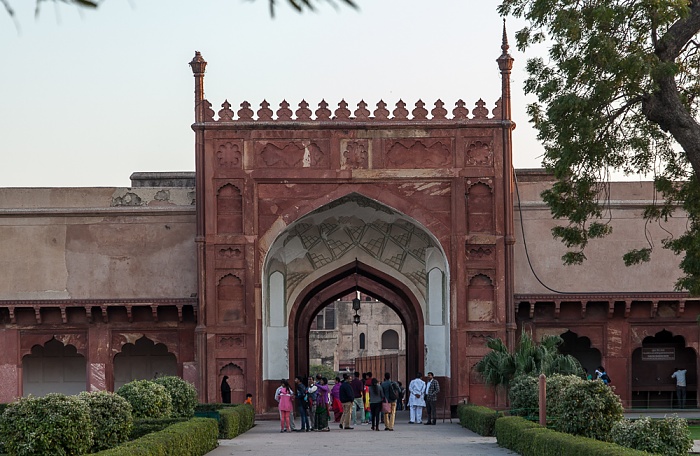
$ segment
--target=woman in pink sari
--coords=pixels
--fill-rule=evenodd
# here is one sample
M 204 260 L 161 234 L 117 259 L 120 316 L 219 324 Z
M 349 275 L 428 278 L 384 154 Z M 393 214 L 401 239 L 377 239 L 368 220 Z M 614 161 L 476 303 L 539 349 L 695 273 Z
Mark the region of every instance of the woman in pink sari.
M 289 383 L 285 380 L 282 385 L 280 392 L 279 406 L 281 427 L 281 432 L 291 432 L 290 415 L 293 406 L 292 403 L 292 391 Z

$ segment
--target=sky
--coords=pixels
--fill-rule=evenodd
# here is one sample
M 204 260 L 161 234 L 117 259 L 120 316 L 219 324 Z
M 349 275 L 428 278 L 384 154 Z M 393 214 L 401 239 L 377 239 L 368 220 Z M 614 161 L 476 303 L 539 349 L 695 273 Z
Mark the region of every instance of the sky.
M 9 0 L 16 13 L 16 21 L 0 13 L 0 40 L 4 65 L 0 77 L 0 187 L 129 187 L 131 172 L 194 171 L 194 133 L 190 127 L 194 118 L 194 81 L 188 63 L 198 50 L 208 62 L 205 79 L 205 95 L 217 112 L 226 98 L 236 109 L 244 99 L 256 109 L 264 98 L 274 111 L 283 99 L 289 102 L 293 111 L 303 98 L 314 111 L 320 99 L 325 99 L 333 111 L 342 98 L 352 111 L 362 99 L 373 109 L 381 98 L 392 108 L 402 98 L 410 112 L 418 98 L 424 101 L 429 111 L 439 97 L 450 111 L 457 99 L 463 99 L 470 111 L 481 97 L 490 110 L 500 95 L 500 74 L 496 60 L 501 53 L 502 19 L 496 11 L 499 0 L 355 0 L 360 9 L 320 3 L 316 12 L 297 13 L 283 0 L 278 0 L 274 19 L 270 16 L 268 0 L 104 0 L 94 12 L 57 2 L 42 2 L 38 17 L 34 18 L 34 0 Z M 517 169 L 539 167 L 542 148 L 524 110 L 533 99 L 522 94 L 527 56 L 516 50 L 514 34 L 524 23 L 509 17 L 507 24 L 511 54 L 515 59 L 512 83 L 514 163 Z

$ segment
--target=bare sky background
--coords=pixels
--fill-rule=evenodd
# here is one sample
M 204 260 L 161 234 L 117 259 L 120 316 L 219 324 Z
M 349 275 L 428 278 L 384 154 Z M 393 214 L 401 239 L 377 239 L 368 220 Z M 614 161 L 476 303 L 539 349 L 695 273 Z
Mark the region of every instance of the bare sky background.
M 323 97 L 333 110 L 343 97 L 352 111 L 362 98 L 373 108 L 381 98 L 392 107 L 400 97 L 410 110 L 420 98 L 429 110 L 439 97 L 450 111 L 460 97 L 470 110 L 481 97 L 490 110 L 500 95 L 500 74 L 495 60 L 501 53 L 502 20 L 496 10 L 499 0 L 356 0 L 361 9 L 321 4 L 317 12 L 295 13 L 283 0 L 279 0 L 275 18 L 270 17 L 267 0 L 193 0 L 170 2 L 162 0 L 107 0 L 94 12 L 55 2 L 43 2 L 38 19 L 34 20 L 34 0 L 9 0 L 16 10 L 19 32 L 9 15 L 0 14 L 0 40 L 3 52 L 0 118 L 0 187 L 31 187 L 130 186 L 129 175 L 135 171 L 194 171 L 193 77 L 188 64 L 197 49 L 209 63 L 205 79 L 205 95 L 217 112 L 225 98 L 236 108 L 247 99 L 255 110 L 264 98 L 276 109 L 284 98 L 295 108 L 303 98 L 314 108 Z M 514 32 L 523 25 L 509 18 L 507 25 L 515 64 L 512 76 L 514 130 L 514 161 L 516 168 L 539 167 L 542 149 L 524 111 L 529 100 L 522 95 L 526 58 L 514 48 Z

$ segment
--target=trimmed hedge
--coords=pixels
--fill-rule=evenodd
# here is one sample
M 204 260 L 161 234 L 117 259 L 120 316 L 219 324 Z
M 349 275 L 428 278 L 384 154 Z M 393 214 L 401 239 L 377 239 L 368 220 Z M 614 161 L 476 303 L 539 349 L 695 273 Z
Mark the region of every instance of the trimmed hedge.
M 188 418 L 163 418 L 161 419 L 139 419 L 134 421 L 132 430 L 129 436 L 129 440 L 134 440 L 148 434 L 160 431 L 176 423 L 184 422 L 188 421 Z
M 562 433 L 544 428 L 521 417 L 502 417 L 497 420 L 495 426 L 495 434 L 499 445 L 514 451 L 523 456 L 588 456 L 592 455 L 601 456 L 639 456 L 650 455 L 648 453 L 619 446 L 615 444 L 600 441 L 589 438 Z
M 163 455 L 174 456 L 199 456 L 204 455 L 217 447 L 218 428 L 216 420 L 208 418 L 194 418 L 187 421 L 174 424 L 161 431 L 149 434 L 115 448 L 94 454 L 102 456 L 159 456 Z
M 486 407 L 466 404 L 460 404 L 457 408 L 457 413 L 461 425 L 483 436 L 494 436 L 494 427 L 498 417 L 501 416 L 498 412 Z
M 225 439 L 232 439 L 252 428 L 254 424 L 255 413 L 253 407 L 248 404 L 243 404 L 232 408 L 227 407 L 220 410 L 219 433 L 220 438 Z

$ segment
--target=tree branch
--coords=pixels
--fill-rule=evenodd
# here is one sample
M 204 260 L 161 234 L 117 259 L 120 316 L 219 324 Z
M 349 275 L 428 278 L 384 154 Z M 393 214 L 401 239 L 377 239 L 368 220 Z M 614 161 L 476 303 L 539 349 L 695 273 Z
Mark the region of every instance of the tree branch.
M 689 0 L 689 15 L 676 21 L 661 38 L 655 48 L 655 52 L 662 62 L 670 62 L 677 58 L 688 43 L 700 30 L 700 0 Z

